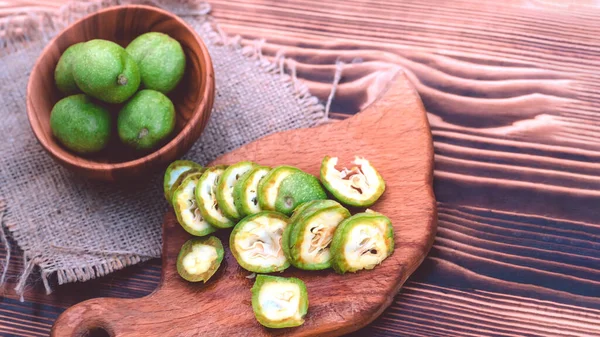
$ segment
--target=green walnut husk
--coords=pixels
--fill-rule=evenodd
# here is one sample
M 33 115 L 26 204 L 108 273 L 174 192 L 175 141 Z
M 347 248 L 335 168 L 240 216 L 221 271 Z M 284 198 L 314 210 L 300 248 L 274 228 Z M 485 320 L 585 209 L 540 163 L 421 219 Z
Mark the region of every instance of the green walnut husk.
M 313 200 L 320 200 L 328 198 L 318 179 L 307 173 L 302 172 L 293 174 L 284 179 L 280 185 L 275 205 L 276 211 L 286 214 L 291 214 L 294 209 L 299 205 L 305 202 Z
M 260 209 L 274 211 L 275 209 L 275 203 L 277 198 L 278 190 L 283 180 L 294 173 L 302 172 L 301 170 L 290 166 L 278 166 L 270 171 L 260 182 L 258 186 L 258 198 Z
M 327 195 L 317 179 L 313 176 L 304 172 L 297 168 L 289 166 L 280 166 L 275 168 L 264 177 L 259 185 L 258 200 L 261 208 L 267 210 L 274 210 L 287 215 L 291 214 L 294 209 L 299 205 L 308 201 L 315 200 L 326 199 Z
M 257 165 L 249 161 L 243 161 L 230 166 L 224 171 L 219 181 L 216 192 L 217 201 L 220 208 L 225 216 L 234 221 L 241 219 L 241 213 L 237 208 L 234 201 L 234 187 L 239 180 L 241 176 L 251 170 L 251 169 Z
M 189 233 L 196 236 L 204 236 L 216 231 L 216 228 L 209 224 L 202 215 L 198 208 L 195 193 L 198 182 L 202 174 L 199 172 L 191 174 L 186 178 L 183 181 L 174 192 L 172 198 L 172 204 L 178 221 L 183 228 Z
M 233 194 L 234 196 L 234 203 L 241 216 L 243 217 L 261 212 L 262 210 L 258 202 L 258 186 L 262 178 L 263 178 L 270 172 L 271 168 L 262 166 L 257 166 L 252 169 L 241 176 L 235 185 Z
M 321 165 L 320 174 L 321 181 L 327 190 L 339 201 L 347 205 L 358 207 L 368 207 L 375 203 L 385 191 L 385 182 L 377 170 L 365 158 L 356 157 L 352 163 L 356 165 L 350 169 L 344 168 L 340 171 L 335 168 L 338 162 L 338 158 L 326 156 L 323 160 Z
M 164 175 L 163 184 L 165 198 L 170 202 L 172 198 L 173 193 L 181 183 L 189 174 L 199 172 L 203 172 L 204 168 L 200 165 L 192 161 L 184 160 L 176 160 L 169 165 L 166 170 Z
M 389 218 L 379 213 L 369 211 L 364 213 L 359 213 L 341 222 L 336 230 L 330 247 L 330 251 L 333 257 L 332 261 L 332 266 L 335 271 L 341 274 L 348 272 L 355 272 L 364 269 L 372 269 L 393 253 L 394 247 L 394 232 L 391 221 Z
M 175 130 L 176 122 L 176 116 L 175 107 L 172 101 L 165 95 L 158 91 L 148 89 L 144 89 L 137 92 L 125 103 L 119 112 L 117 120 L 117 131 L 119 138 L 123 144 L 137 151 L 148 151 L 156 148 L 166 143 L 168 139 Z
M 330 268 L 332 256 L 330 251 L 330 247 L 336 228 L 342 221 L 350 216 L 350 212 L 338 203 L 330 200 L 315 201 L 301 212 L 284 232 L 282 243 L 284 253 L 289 260 L 291 264 L 300 269 L 309 270 L 320 270 Z
M 290 218 L 290 223 L 296 222 L 301 215 L 306 214 L 310 214 L 314 211 L 333 206 L 340 205 L 337 201 L 332 200 L 328 199 L 323 200 L 314 200 L 307 202 L 303 203 L 296 208 L 293 212 Z
M 289 218 L 290 225 L 286 227 L 283 233 L 282 238 L 282 246 L 284 254 L 289 261 L 292 259 L 290 250 L 289 239 L 290 234 L 294 224 L 298 219 L 302 213 L 310 207 L 314 207 L 315 203 L 319 203 L 321 200 L 315 200 L 307 202 L 301 204 L 296 207 Z M 337 204 L 337 202 L 330 200 L 322 200 L 324 202 L 332 202 Z
M 72 151 L 82 154 L 89 154 L 104 150 L 109 143 L 111 136 L 111 130 L 112 118 L 110 112 L 104 106 L 85 94 L 78 94 L 63 98 L 55 104 L 51 111 L 50 120 L 50 126 L 53 136 L 57 138 L 60 143 Z
M 75 94 L 81 92 L 81 91 L 75 82 L 73 75 L 72 66 L 76 57 L 83 45 L 83 43 L 77 43 L 70 46 L 64 51 L 59 60 L 55 69 L 55 83 L 58 89 L 62 92 L 67 95 Z
M 302 325 L 309 306 L 307 289 L 303 281 L 296 278 L 288 278 L 265 275 L 258 275 L 252 289 L 252 307 L 257 321 L 264 326 L 270 328 L 281 328 L 296 327 Z
M 73 78 L 76 84 L 84 93 L 108 103 L 123 103 L 136 93 L 140 84 L 140 75 L 138 65 L 130 55 L 119 45 L 110 41 L 99 39 L 86 41 L 77 51 L 77 55 L 73 58 L 72 69 Z
M 315 200 L 303 203 L 295 209 L 290 217 L 290 226 L 286 227 L 284 231 L 282 239 L 282 243 L 284 254 L 288 260 L 292 260 L 290 249 L 289 239 L 291 231 L 293 227 L 292 224 L 297 222 L 301 215 L 305 214 L 311 214 L 315 211 L 320 209 L 334 206 L 339 204 L 337 201 L 331 200 L 325 199 L 327 200 Z
M 213 276 L 220 266 L 223 259 L 224 253 L 223 245 L 217 237 L 212 236 L 207 238 L 194 238 L 186 242 L 182 247 L 178 256 L 176 265 L 179 275 L 184 279 L 190 282 L 207 282 Z
M 186 61 L 185 54 L 179 42 L 166 34 L 158 32 L 148 32 L 137 37 L 125 48 L 138 65 L 141 78 L 141 82 L 145 88 L 153 89 L 166 94 L 172 91 L 177 85 L 183 77 L 185 69 Z
M 259 273 L 266 273 L 282 271 L 289 267 L 290 263 L 286 258 L 281 247 L 282 235 L 290 220 L 286 216 L 276 212 L 268 211 L 264 211 L 259 213 L 245 217 L 234 228 L 230 236 L 230 248 L 239 265 L 243 268 L 249 271 Z
M 207 168 L 200 178 L 196 190 L 196 201 L 202 217 L 209 223 L 215 227 L 222 228 L 228 228 L 232 227 L 236 224 L 224 215 L 217 202 L 216 191 L 221 177 L 227 166 L 221 165 Z

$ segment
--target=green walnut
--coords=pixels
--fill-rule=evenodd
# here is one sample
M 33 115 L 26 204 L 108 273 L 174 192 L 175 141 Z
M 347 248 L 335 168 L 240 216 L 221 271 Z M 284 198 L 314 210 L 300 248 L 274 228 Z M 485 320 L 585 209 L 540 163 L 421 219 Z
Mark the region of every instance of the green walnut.
M 171 202 L 173 193 L 174 191 L 189 174 L 199 172 L 203 172 L 204 168 L 200 165 L 192 161 L 184 160 L 176 160 L 169 165 L 166 170 L 164 176 L 163 180 L 163 184 L 164 194 L 167 201 Z
M 315 200 L 303 203 L 296 207 L 290 217 L 290 226 L 287 226 L 283 234 L 282 243 L 284 254 L 289 261 L 293 260 L 292 259 L 289 242 L 290 234 L 293 226 L 291 225 L 297 222 L 301 215 L 305 214 L 312 214 L 316 210 L 320 209 L 335 206 L 340 204 L 333 200 L 324 199 L 326 200 Z
M 89 154 L 97 152 L 105 148 L 109 143 L 111 136 L 111 116 L 108 110 L 95 102 L 89 96 L 82 94 L 77 94 L 62 99 L 52 108 L 50 119 L 50 125 L 53 135 L 57 138 L 59 142 L 72 151 L 82 154 Z
M 288 218 L 280 213 L 269 211 L 264 211 L 259 213 L 245 217 L 234 228 L 230 236 L 230 248 L 239 265 L 243 268 L 249 271 L 259 273 L 266 273 L 283 271 L 290 265 L 283 252 L 281 244 L 283 232 L 288 225 Z
M 119 137 L 123 143 L 134 149 L 143 151 L 152 149 L 164 143 L 174 130 L 176 122 L 176 117 L 174 105 L 168 97 L 158 91 L 152 90 L 141 90 L 134 95 L 123 107 L 119 113 L 117 124 L 117 128 Z
M 308 214 L 312 214 L 314 211 L 333 206 L 339 205 L 339 203 L 333 200 L 326 199 L 324 200 L 315 200 L 303 203 L 296 207 L 290 217 L 290 226 L 286 227 L 282 239 L 282 244 L 285 256 L 288 260 L 292 260 L 289 241 L 291 231 L 294 223 L 298 221 L 301 215 Z
M 73 61 L 72 67 L 73 77 L 76 84 L 84 93 L 101 100 L 110 103 L 122 103 L 131 97 L 137 90 L 140 84 L 140 75 L 138 67 L 135 61 L 122 47 L 115 43 L 110 41 L 98 39 L 94 39 L 87 42 L 83 43 Z
M 332 256 L 330 250 L 330 246 L 335 232 L 338 226 L 342 221 L 350 216 L 350 212 L 338 203 L 330 200 L 319 200 L 314 201 L 297 215 L 284 232 L 282 243 L 285 255 L 296 268 L 307 270 L 320 270 L 330 268 Z
M 307 202 L 303 203 L 295 208 L 290 218 L 290 223 L 296 222 L 302 214 L 309 214 L 317 210 L 328 207 L 339 205 L 340 204 L 336 201 L 328 199 L 322 200 L 314 200 Z
M 176 214 L 177 219 L 181 226 L 189 233 L 196 236 L 204 236 L 216 231 L 216 228 L 210 225 L 208 221 L 206 221 L 199 210 L 195 195 L 198 183 L 202 175 L 199 171 L 190 175 L 182 181 L 180 185 L 174 190 L 172 198 L 172 205 Z
M 303 281 L 297 278 L 288 278 L 265 275 L 258 275 L 252 289 L 252 307 L 257 321 L 264 326 L 270 328 L 281 328 L 296 327 L 302 325 L 308 310 L 309 303 L 307 290 Z
M 356 214 L 341 222 L 336 230 L 330 247 L 330 251 L 333 257 L 332 262 L 332 266 L 335 271 L 341 274 L 348 272 L 354 272 L 365 269 L 372 269 L 393 253 L 394 247 L 394 230 L 390 219 L 384 215 L 370 211 Z
M 242 217 L 258 213 L 262 211 L 262 210 L 258 202 L 258 186 L 260 182 L 271 170 L 269 167 L 260 166 L 256 166 L 241 176 L 236 184 L 235 184 L 233 193 L 235 206 Z
M 220 179 L 227 166 L 221 165 L 207 168 L 200 178 L 195 192 L 197 204 L 201 214 L 205 220 L 215 227 L 220 228 L 228 228 L 232 227 L 236 224 L 225 216 L 218 204 L 217 197 L 217 190 Z
M 72 66 L 74 61 L 82 47 L 84 43 L 77 43 L 67 48 L 63 53 L 60 58 L 55 69 L 55 82 L 58 89 L 62 92 L 67 95 L 75 94 L 81 92 L 74 79 L 73 74 Z
M 291 214 L 296 207 L 301 204 L 308 201 L 315 200 L 326 199 L 327 195 L 317 179 L 313 176 L 304 172 L 297 168 L 289 166 L 279 166 L 270 171 L 262 180 L 259 184 L 258 197 L 260 208 L 267 210 L 274 210 L 287 215 Z
M 151 32 L 140 35 L 129 44 L 125 49 L 131 56 L 139 66 L 142 84 L 146 88 L 156 90 L 166 94 L 173 90 L 181 80 L 184 73 L 186 62 L 184 51 L 178 41 L 165 34 L 157 32 Z
M 219 181 L 216 192 L 217 201 L 220 208 L 225 216 L 234 221 L 241 219 L 241 213 L 237 208 L 234 201 L 234 187 L 239 180 L 239 178 L 257 165 L 248 161 L 243 161 L 229 166 L 223 173 Z
M 216 237 L 212 236 L 207 238 L 194 238 L 187 241 L 182 247 L 178 256 L 176 265 L 179 275 L 184 279 L 190 282 L 207 282 L 213 276 L 220 266 L 224 255 L 224 250 L 221 241 Z
M 338 162 L 338 158 L 326 156 L 322 162 L 320 171 L 321 181 L 327 190 L 339 201 L 347 205 L 359 207 L 368 207 L 375 203 L 385 191 L 385 183 L 383 179 L 376 169 L 365 158 L 356 157 L 353 163 L 355 166 L 350 169 L 344 168 L 340 171 L 335 168 Z

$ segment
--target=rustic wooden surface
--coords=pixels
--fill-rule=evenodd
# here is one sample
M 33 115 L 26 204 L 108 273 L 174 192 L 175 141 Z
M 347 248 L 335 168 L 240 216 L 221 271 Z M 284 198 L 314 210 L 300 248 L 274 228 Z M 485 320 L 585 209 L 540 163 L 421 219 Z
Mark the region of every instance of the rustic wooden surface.
M 437 224 L 436 205 L 432 187 L 433 165 L 433 144 L 426 114 L 420 99 L 404 75 L 400 73 L 393 81 L 383 96 L 358 115 L 343 121 L 309 129 L 292 130 L 271 135 L 237 149 L 219 158 L 209 165 L 230 164 L 246 160 L 273 167 L 284 164 L 292 165 L 318 176 L 321 159 L 327 155 L 339 156 L 341 162 L 351 161 L 356 154 L 368 158 L 386 180 L 386 191 L 378 202 L 370 208 L 388 216 L 392 221 L 395 233 L 395 252 L 374 270 L 340 275 L 330 271 L 305 271 L 292 268 L 283 272 L 282 276 L 300 278 L 305 282 L 309 293 L 310 308 L 303 325 L 297 328 L 274 330 L 265 329 L 254 318 L 250 301 L 250 290 L 255 280 L 246 278 L 251 274 L 240 267 L 229 250 L 229 230 L 218 232 L 226 252 L 223 264 L 216 275 L 206 284 L 190 284 L 178 275 L 176 261 L 181 247 L 191 236 L 182 229 L 172 212 L 167 215 L 163 229 L 163 278 L 157 291 L 139 300 L 106 298 L 93 299 L 70 308 L 60 316 L 54 327 L 52 336 L 80 336 L 91 328 L 101 327 L 118 337 L 135 336 L 231 336 L 241 333 L 250 336 L 284 335 L 288 336 L 336 336 L 357 330 L 374 320 L 391 302 L 406 280 L 424 259 L 433 242 Z
M 597 86 L 600 81 L 600 9 L 594 1 L 483 1 L 468 0 L 446 1 L 330 1 L 212 0 L 213 12 L 227 33 L 242 34 L 246 43 L 263 36 L 263 54 L 273 57 L 280 48 L 297 61 L 297 75 L 309 83 L 312 91 L 324 100 L 328 95 L 337 57 L 347 63 L 336 98 L 332 104 L 333 116 L 341 119 L 367 105 L 380 90 L 388 70 L 399 65 L 405 68 L 424 101 L 432 128 L 436 156 L 434 182 L 439 217 L 438 232 L 432 251 L 382 316 L 359 333 L 371 336 L 539 336 L 560 335 L 581 336 L 600 335 L 600 209 L 600 186 L 599 98 Z M 94 296 L 139 297 L 151 292 L 157 286 L 161 272 L 158 260 L 87 283 L 59 286 L 51 296 L 43 295 L 41 284 L 32 285 L 21 304 L 11 291 L 0 302 L 0 334 L 22 336 L 46 336 L 56 317 L 68 306 Z M 56 6 L 52 3 L 39 0 L 26 3 L 30 6 Z M 13 283 L 21 266 L 18 261 L 10 269 Z
M 32 130 L 46 151 L 60 164 L 80 174 L 91 178 L 111 181 L 137 178 L 150 171 L 164 167 L 187 152 L 199 137 L 208 122 L 214 99 L 214 71 L 208 51 L 203 42 L 183 20 L 172 14 L 163 10 L 148 6 L 130 5 L 110 8 L 98 12 L 68 27 L 49 43 L 32 69 L 27 88 L 27 110 Z M 124 148 L 113 134 L 113 142 L 104 150 L 92 156 L 82 157 L 61 146 L 52 135 L 50 124 L 50 115 L 52 108 L 57 101 L 65 97 L 54 85 L 54 70 L 61 55 L 71 45 L 97 38 L 109 40 L 124 46 L 140 35 L 152 31 L 164 32 L 179 41 L 186 56 L 186 74 L 178 86 L 169 96 L 173 101 L 176 111 L 176 126 L 168 143 L 151 153 L 143 154 Z

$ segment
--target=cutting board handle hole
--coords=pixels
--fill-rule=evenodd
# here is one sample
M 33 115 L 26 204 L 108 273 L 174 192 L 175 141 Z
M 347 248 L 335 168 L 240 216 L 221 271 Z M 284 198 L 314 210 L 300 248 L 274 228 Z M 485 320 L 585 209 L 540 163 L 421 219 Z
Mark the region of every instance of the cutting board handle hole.
M 82 337 L 113 337 L 108 331 L 100 327 L 95 327 L 97 328 L 92 328 L 83 334 Z

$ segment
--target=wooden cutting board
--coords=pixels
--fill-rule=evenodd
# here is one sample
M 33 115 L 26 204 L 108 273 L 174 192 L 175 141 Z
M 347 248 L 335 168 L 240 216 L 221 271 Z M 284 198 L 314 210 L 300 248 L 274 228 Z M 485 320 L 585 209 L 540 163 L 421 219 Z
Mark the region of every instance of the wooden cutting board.
M 244 160 L 250 160 L 267 166 L 293 165 L 317 176 L 322 158 L 326 155 L 339 156 L 341 164 L 348 163 L 357 155 L 367 157 L 381 173 L 387 184 L 387 189 L 382 198 L 371 208 L 388 216 L 392 221 L 395 231 L 395 253 L 373 270 L 337 276 L 333 271 L 303 271 L 291 268 L 279 275 L 299 277 L 307 284 L 310 305 L 305 323 L 301 327 L 284 329 L 266 329 L 255 320 L 251 305 L 251 290 L 254 280 L 248 277 L 250 273 L 239 267 L 229 250 L 228 243 L 229 229 L 218 233 L 225 247 L 225 258 L 219 270 L 207 284 L 194 284 L 186 282 L 178 276 L 175 265 L 180 246 L 191 237 L 178 224 L 172 211 L 166 215 L 163 227 L 163 275 L 161 285 L 151 295 L 138 299 L 97 298 L 72 306 L 60 316 L 53 327 L 52 336 L 68 337 L 86 335 L 90 330 L 103 329 L 111 336 L 262 336 L 273 335 L 308 336 L 336 336 L 356 330 L 368 324 L 381 314 L 407 279 L 421 263 L 433 243 L 437 225 L 436 203 L 432 188 L 433 148 L 427 117 L 420 98 L 403 74 L 398 74 L 381 97 L 364 111 L 347 120 L 309 129 L 294 130 L 271 135 L 249 144 L 219 158 L 211 164 L 229 164 Z

